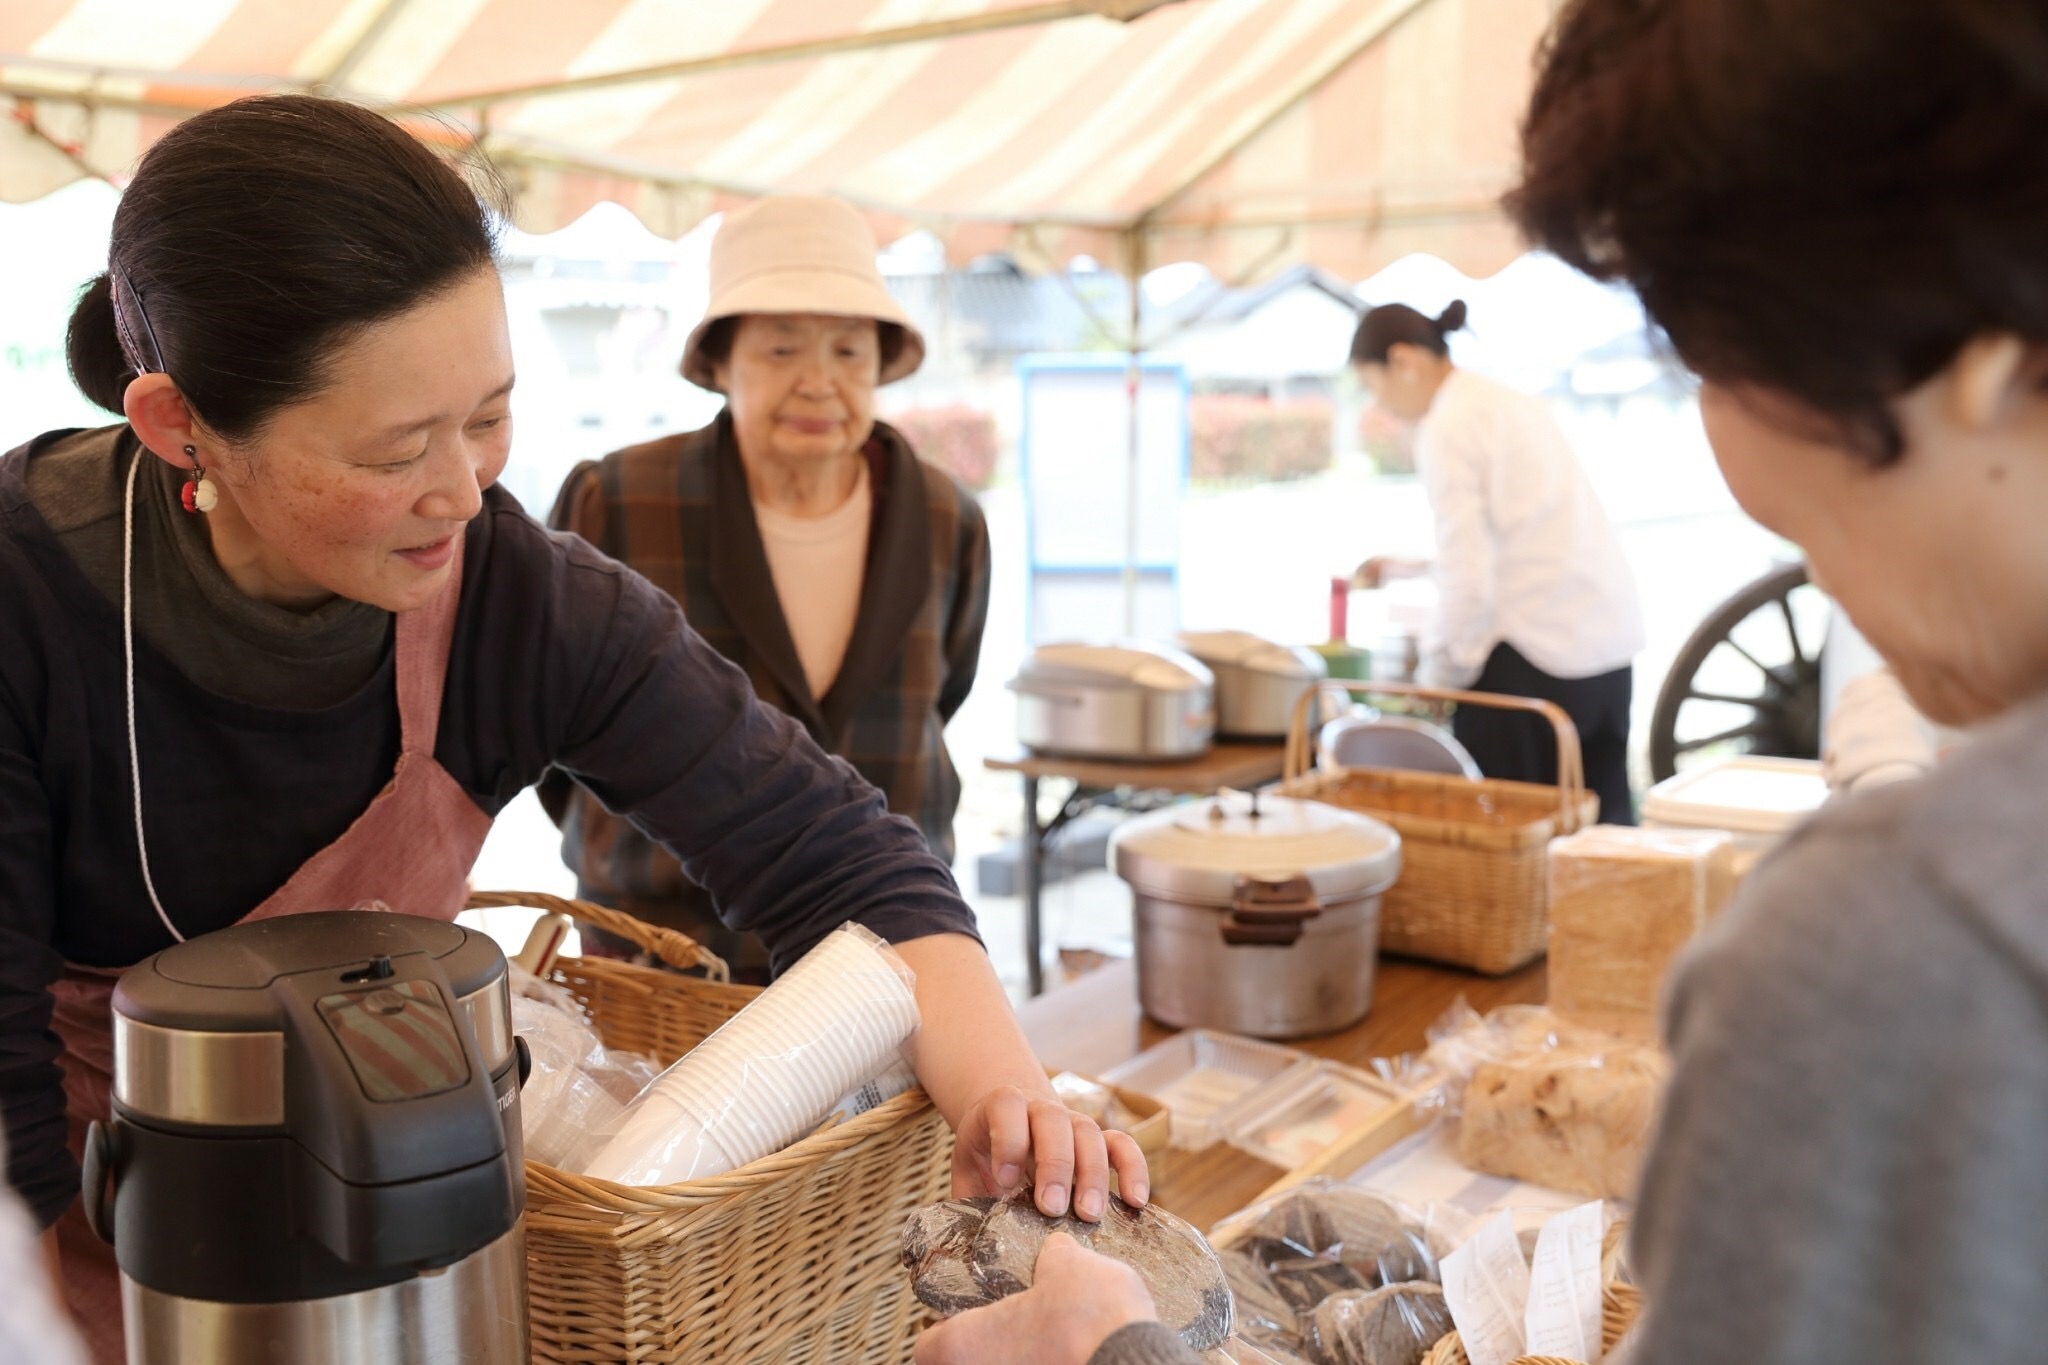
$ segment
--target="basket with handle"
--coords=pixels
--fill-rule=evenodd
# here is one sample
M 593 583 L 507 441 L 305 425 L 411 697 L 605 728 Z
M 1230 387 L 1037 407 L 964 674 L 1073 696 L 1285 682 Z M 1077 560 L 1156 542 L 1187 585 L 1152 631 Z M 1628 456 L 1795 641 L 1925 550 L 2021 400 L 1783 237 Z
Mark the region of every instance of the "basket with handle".
M 842 1124 L 826 1127 L 781 1152 L 724 1175 L 660 1188 L 632 1188 L 527 1162 L 528 1204 L 525 1220 L 532 1360 L 566 1365 L 594 1362 L 907 1362 L 924 1317 L 899 1262 L 901 1229 L 914 1209 L 948 1197 L 951 1135 L 923 1091 L 914 1089 Z M 759 995 L 759 989 L 728 984 L 724 964 L 688 937 L 597 905 L 534 893 L 478 893 L 470 908 L 517 906 L 561 912 L 629 940 L 673 967 L 706 969 L 704 979 L 603 959 L 561 958 L 548 977 L 580 1000 L 608 1047 L 647 1054 L 667 1066 Z
M 1631 1284 L 1609 1283 L 1603 1291 L 1602 1312 L 1602 1355 L 1612 1352 L 1640 1315 L 1643 1302 L 1641 1291 Z M 1471 1365 L 1458 1333 L 1453 1332 L 1439 1340 L 1422 1359 L 1422 1365 Z M 1511 1360 L 1508 1365 L 1588 1365 L 1564 1357 L 1544 1356 L 1521 1356 Z
M 1389 682 L 1357 683 L 1332 680 L 1297 704 L 1287 743 L 1283 793 L 1359 811 L 1390 824 L 1403 838 L 1401 875 L 1382 902 L 1380 939 L 1383 950 L 1499 975 L 1515 970 L 1544 954 L 1547 936 L 1547 847 L 1551 840 L 1596 820 L 1599 801 L 1586 791 L 1577 730 L 1564 710 L 1547 701 Z M 1559 747 L 1559 782 L 1556 786 L 1377 768 L 1314 770 L 1309 725 L 1311 704 L 1331 688 L 1358 695 L 1383 695 L 1533 713 L 1552 725 Z

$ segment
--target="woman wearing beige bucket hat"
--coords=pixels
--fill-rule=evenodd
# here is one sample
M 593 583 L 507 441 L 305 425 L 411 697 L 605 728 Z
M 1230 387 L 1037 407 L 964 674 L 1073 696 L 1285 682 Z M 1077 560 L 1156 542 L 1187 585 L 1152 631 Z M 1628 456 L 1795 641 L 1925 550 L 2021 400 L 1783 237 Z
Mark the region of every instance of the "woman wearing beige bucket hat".
M 942 733 L 973 685 L 989 590 L 989 545 L 981 508 L 951 476 L 919 460 L 901 434 L 873 417 L 876 390 L 917 370 L 925 344 L 881 280 L 873 235 L 855 208 L 825 195 L 768 197 L 729 217 L 711 245 L 711 304 L 686 343 L 681 373 L 728 400 L 709 427 L 621 450 L 571 472 L 550 519 L 649 577 L 681 603 L 692 626 L 747 674 L 761 697 L 800 721 L 824 749 L 845 759 L 887 795 L 891 811 L 913 819 L 938 857 L 951 861 L 959 782 Z M 586 896 L 707 941 L 745 976 L 762 980 L 768 963 L 759 939 L 725 928 L 705 895 L 657 843 L 561 778 L 543 792 L 564 833 L 564 856 Z

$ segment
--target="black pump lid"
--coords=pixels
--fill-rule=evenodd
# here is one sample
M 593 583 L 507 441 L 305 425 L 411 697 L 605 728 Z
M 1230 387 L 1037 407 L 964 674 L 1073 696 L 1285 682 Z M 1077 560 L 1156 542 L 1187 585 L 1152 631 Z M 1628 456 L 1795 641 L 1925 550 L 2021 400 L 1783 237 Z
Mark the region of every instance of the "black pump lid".
M 349 910 L 286 916 L 241 924 L 167 948 L 125 974 L 117 987 L 115 1010 L 128 1018 L 165 1028 L 227 1032 L 276 1031 L 283 1027 L 281 1008 L 268 989 L 279 978 L 317 970 L 368 967 L 374 958 L 424 954 L 436 962 L 458 1000 L 504 975 L 503 954 L 489 937 L 452 923 L 404 914 Z
M 221 1073 L 235 1034 L 278 1034 L 283 1068 L 266 1083 L 277 1101 L 264 1111 L 283 1122 L 212 1121 L 200 1114 L 169 1125 L 191 1134 L 232 1138 L 283 1133 L 338 1181 L 357 1187 L 423 1180 L 508 1157 L 490 1071 L 460 1000 L 504 977 L 503 954 L 487 936 L 447 923 L 391 913 L 340 911 L 288 916 L 236 926 L 168 949 L 126 972 L 114 991 L 117 1045 L 127 1036 L 131 1053 L 146 1032 L 160 1052 L 177 1052 L 194 1078 Z M 178 1110 L 122 1103 L 122 1111 L 136 1122 L 165 1124 L 162 1115 Z

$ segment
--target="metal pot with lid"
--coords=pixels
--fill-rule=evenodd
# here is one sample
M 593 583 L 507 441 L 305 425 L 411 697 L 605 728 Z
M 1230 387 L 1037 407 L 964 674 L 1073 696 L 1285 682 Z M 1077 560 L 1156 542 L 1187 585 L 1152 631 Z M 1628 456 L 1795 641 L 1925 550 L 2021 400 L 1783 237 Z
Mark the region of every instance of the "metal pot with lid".
M 1133 889 L 1139 995 L 1146 1014 L 1171 1027 L 1221 1029 L 1270 1039 L 1334 1032 L 1363 1019 L 1371 1005 L 1381 899 L 1400 874 L 1400 835 L 1377 820 L 1321 803 L 1285 797 L 1227 792 L 1130 820 L 1117 830 L 1111 845 L 1112 866 Z
M 279 917 L 237 926 L 169 948 L 126 971 L 113 992 L 114 1080 L 111 1120 L 91 1126 L 86 1150 L 84 1206 L 89 1223 L 116 1248 L 131 1365 L 409 1365 L 526 1362 L 524 1254 L 519 1228 L 525 1197 L 518 1091 L 525 1072 L 524 1044 L 513 1036 L 505 961 L 491 939 L 457 925 L 400 914 L 348 911 Z
M 1299 699 L 1327 675 L 1326 664 L 1306 649 L 1290 648 L 1244 631 L 1183 632 L 1179 645 L 1214 674 L 1218 735 L 1248 739 L 1284 739 L 1289 733 Z

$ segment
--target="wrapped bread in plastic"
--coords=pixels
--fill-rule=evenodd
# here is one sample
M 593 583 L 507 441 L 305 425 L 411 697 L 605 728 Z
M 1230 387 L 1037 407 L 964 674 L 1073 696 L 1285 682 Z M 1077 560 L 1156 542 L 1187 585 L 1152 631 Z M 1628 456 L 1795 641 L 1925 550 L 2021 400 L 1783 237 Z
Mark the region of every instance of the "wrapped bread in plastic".
M 908 1219 L 903 1238 L 902 1261 L 913 1276 L 913 1290 L 920 1301 L 944 1318 L 994 1303 L 998 1297 L 976 1280 L 971 1263 L 972 1248 L 997 1200 L 991 1197 L 957 1199 L 920 1208 Z
M 1276 1358 L 1297 1357 L 1321 1359 L 1308 1340 L 1315 1314 L 1324 1303 L 1347 1296 L 1356 1299 L 1388 1285 L 1435 1280 L 1439 1271 L 1419 1214 L 1370 1191 L 1318 1177 L 1228 1218 L 1215 1233 L 1229 1248 L 1220 1256 L 1236 1302 L 1238 1330 L 1244 1339 Z
M 1669 1072 L 1668 1060 L 1658 1049 L 1617 1039 L 1597 1050 L 1580 1047 L 1546 1049 L 1517 1059 L 1483 1063 L 1473 1073 L 1465 1091 L 1458 1143 L 1459 1159 L 1475 1170 L 1598 1198 L 1632 1199 Z
M 1251 1237 L 1243 1245 L 1243 1251 L 1266 1275 L 1275 1289 L 1296 1314 L 1309 1311 L 1326 1298 L 1338 1293 L 1374 1287 L 1351 1267 L 1338 1260 L 1305 1253 L 1299 1248 L 1281 1239 L 1265 1237 Z
M 1037 1211 L 1028 1186 L 1006 1200 L 957 1200 L 916 1211 L 905 1226 L 902 1258 L 920 1300 L 944 1315 L 970 1310 L 1030 1288 L 1045 1239 L 1054 1231 L 1067 1233 L 1088 1249 L 1128 1264 L 1144 1278 L 1161 1322 L 1173 1328 L 1191 1349 L 1207 1352 L 1226 1340 L 1232 1329 L 1232 1295 L 1216 1254 L 1195 1228 L 1155 1207 L 1135 1209 L 1111 1195 L 1100 1223 L 1069 1217 L 1050 1218 Z
M 1658 830 L 1597 826 L 1552 843 L 1549 854 L 1550 895 L 1549 990 L 1551 1008 L 1561 1015 L 1591 1021 L 1612 1030 L 1643 1038 L 1654 1037 L 1663 988 L 1673 960 L 1730 898 L 1735 885 L 1736 843 L 1730 834 L 1704 830 Z
M 1234 1249 L 1218 1253 L 1234 1302 L 1234 1340 L 1255 1349 L 1258 1354 L 1239 1353 L 1236 1360 L 1277 1361 L 1282 1365 L 1306 1365 L 1306 1347 L 1299 1335 L 1300 1316 L 1295 1308 L 1279 1291 L 1262 1267 L 1246 1252 Z
M 1227 1225 L 1251 1224 L 1243 1246 L 1277 1283 L 1284 1281 L 1294 1261 L 1325 1266 L 1330 1283 L 1316 1299 L 1344 1289 L 1371 1289 L 1390 1283 L 1436 1279 L 1438 1269 L 1417 1214 L 1364 1189 L 1317 1177 L 1227 1221 Z
M 1312 1355 L 1319 1365 L 1418 1365 L 1437 1342 L 1454 1328 L 1443 1290 L 1434 1283 L 1404 1283 L 1385 1286 L 1376 1290 L 1341 1294 L 1324 1301 L 1312 1314 L 1308 1336 Z
M 1219 1252 L 1219 1258 L 1234 1301 L 1234 1324 L 1239 1335 L 1248 1336 L 1256 1332 L 1293 1333 L 1296 1320 L 1296 1309 L 1280 1292 L 1263 1267 L 1249 1254 L 1239 1249 Z

